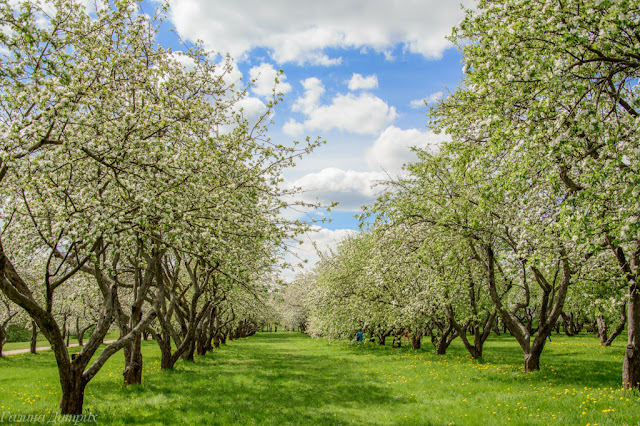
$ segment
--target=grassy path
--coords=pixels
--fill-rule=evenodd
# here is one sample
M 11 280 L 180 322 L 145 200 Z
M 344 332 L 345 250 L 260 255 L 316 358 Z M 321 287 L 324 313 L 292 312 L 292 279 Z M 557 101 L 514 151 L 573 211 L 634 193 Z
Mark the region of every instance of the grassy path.
M 100 424 L 296 424 L 385 424 L 429 425 L 468 424 L 472 425 L 531 424 L 638 424 L 640 420 L 640 394 L 620 389 L 622 339 L 612 348 L 601 348 L 593 337 L 554 337 L 543 354 L 542 371 L 526 375 L 521 372 L 521 351 L 509 336 L 494 337 L 487 343 L 484 362 L 470 360 L 461 346 L 453 344 L 446 356 L 436 356 L 430 344 L 422 350 L 396 349 L 367 344 L 330 343 L 295 333 L 261 333 L 250 338 L 235 341 L 193 363 L 179 362 L 174 371 L 159 371 L 159 352 L 154 342 L 143 342 L 145 359 L 143 385 L 122 388 L 122 353 L 114 356 L 87 389 L 85 409 L 96 414 Z M 0 412 L 35 414 L 55 412 L 60 397 L 54 360 L 50 353 L 18 355 L 0 360 Z

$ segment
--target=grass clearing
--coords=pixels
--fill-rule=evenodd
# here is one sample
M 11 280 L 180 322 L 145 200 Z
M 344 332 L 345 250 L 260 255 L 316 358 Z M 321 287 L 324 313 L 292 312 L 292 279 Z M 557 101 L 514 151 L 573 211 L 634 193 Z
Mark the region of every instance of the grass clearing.
M 312 339 L 300 333 L 276 333 L 259 333 L 251 338 L 234 341 L 193 363 L 179 361 L 174 371 L 159 371 L 159 350 L 154 342 L 143 342 L 145 360 L 142 386 L 122 387 L 123 352 L 113 357 L 88 387 L 85 399 L 85 412 L 94 412 L 102 424 L 316 424 L 546 424 L 551 423 L 604 425 L 637 424 L 640 420 L 640 394 L 622 390 L 620 378 L 624 343 L 622 337 L 610 348 L 602 348 L 593 336 L 554 336 L 543 352 L 541 372 L 522 373 L 522 355 L 516 342 L 508 336 L 492 336 L 486 344 L 484 360 L 470 360 L 460 342 L 454 342 L 445 356 L 436 356 L 430 343 L 417 352 L 405 347 L 396 349 L 369 344 L 355 344 Z M 24 414 L 56 413 L 60 394 L 53 354 L 49 351 L 34 355 L 18 355 L 0 359 L 0 411 Z

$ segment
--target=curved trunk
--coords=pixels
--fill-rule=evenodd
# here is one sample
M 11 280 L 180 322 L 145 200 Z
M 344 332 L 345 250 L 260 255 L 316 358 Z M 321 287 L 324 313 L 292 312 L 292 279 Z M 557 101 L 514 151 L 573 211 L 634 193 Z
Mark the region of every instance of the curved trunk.
M 525 354 L 524 359 L 524 369 L 526 373 L 533 371 L 537 371 L 540 370 L 540 357 L 542 352 L 543 346 L 537 349 Z
M 378 335 L 378 344 L 381 345 L 385 345 L 386 341 L 386 337 L 387 337 L 392 333 L 389 331 L 385 331 Z
M 195 344 L 195 340 L 192 338 L 190 338 L 185 351 L 181 356 L 183 360 L 193 362 L 194 360 Z
M 402 343 L 401 344 L 402 338 L 402 334 L 398 334 L 400 335 L 394 335 L 392 345 L 392 347 L 396 348 L 400 348 Z
M 432 333 L 431 338 L 432 342 L 436 348 L 436 355 L 445 355 L 448 347 L 456 337 L 459 337 L 457 332 L 452 333 L 454 329 L 450 323 L 446 329 L 438 324 L 438 328 L 441 332 L 439 337 Z
M 608 331 L 606 322 L 603 316 L 604 315 L 598 315 L 596 320 L 597 324 L 597 333 L 600 340 L 601 345 L 605 347 L 605 344 L 608 339 Z
M 621 310 L 620 323 L 611 335 L 603 341 L 601 336 L 601 344 L 604 346 L 610 346 L 616 337 L 621 334 L 625 327 L 627 322 L 627 306 L 626 301 L 623 305 Z

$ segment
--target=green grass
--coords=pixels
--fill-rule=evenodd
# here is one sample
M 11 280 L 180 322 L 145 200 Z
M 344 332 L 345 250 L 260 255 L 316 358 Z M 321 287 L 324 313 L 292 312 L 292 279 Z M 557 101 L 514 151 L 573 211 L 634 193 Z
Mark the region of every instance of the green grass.
M 143 342 L 145 359 L 143 385 L 126 388 L 122 386 L 122 352 L 114 356 L 87 388 L 84 411 L 96 413 L 101 424 L 309 424 L 487 424 L 593 424 L 604 425 L 637 424 L 640 420 L 640 394 L 621 390 L 621 371 L 624 342 L 621 338 L 610 348 L 602 348 L 596 339 L 589 336 L 567 337 L 555 335 L 543 354 L 541 372 L 522 373 L 522 353 L 510 336 L 493 337 L 487 342 L 483 361 L 470 360 L 459 341 L 454 342 L 445 356 L 436 356 L 430 343 L 417 351 L 406 348 L 395 349 L 368 344 L 333 343 L 299 334 L 282 333 L 260 333 L 250 338 L 233 341 L 220 349 L 191 363 L 179 361 L 174 371 L 159 371 L 159 352 L 154 342 Z M 16 355 L 0 360 L 0 410 L 24 414 L 56 413 L 60 394 L 55 363 L 51 352 L 35 355 Z
M 30 349 L 30 341 L 25 341 L 23 342 L 12 342 L 6 343 L 3 347 L 3 352 L 8 351 L 20 349 Z M 50 344 L 43 334 L 39 333 L 37 337 L 37 346 L 40 347 L 50 346 Z M 119 333 L 116 331 L 107 334 L 104 339 L 105 341 L 114 339 L 118 339 Z M 77 344 L 78 340 L 72 336 L 69 340 L 69 344 Z M 85 334 L 84 339 L 85 344 L 89 340 L 89 335 Z

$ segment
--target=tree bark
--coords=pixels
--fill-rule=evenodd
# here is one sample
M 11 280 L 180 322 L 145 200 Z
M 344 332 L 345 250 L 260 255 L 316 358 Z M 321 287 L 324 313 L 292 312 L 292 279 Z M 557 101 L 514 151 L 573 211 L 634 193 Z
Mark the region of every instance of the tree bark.
M 6 335 L 5 326 L 2 324 L 0 324 L 0 358 L 2 358 L 2 352 L 4 345 L 6 342 Z
M 124 384 L 127 385 L 141 384 L 142 380 L 143 357 L 141 350 L 141 340 L 139 336 L 138 338 L 133 340 L 130 346 L 124 348 L 125 362 L 125 367 L 123 374 Z M 138 304 L 133 304 L 129 325 L 126 329 L 127 332 L 142 321 L 142 311 Z
M 628 304 L 628 328 L 628 343 L 626 348 L 622 374 L 623 386 L 626 389 L 640 389 L 640 295 L 635 284 L 630 289 L 630 298 Z
M 605 235 L 605 241 L 613 252 L 621 269 L 625 275 L 629 284 L 628 292 L 629 296 L 627 304 L 627 322 L 628 338 L 623 365 L 622 378 L 624 389 L 633 389 L 640 390 L 640 294 L 639 290 L 640 268 L 640 240 L 636 241 L 635 247 L 633 251 L 629 263 L 623 248 L 615 244 L 613 239 L 609 235 Z
M 128 350 L 125 350 L 125 356 L 128 360 L 125 365 L 125 368 L 123 372 L 124 384 L 127 385 L 141 384 L 142 378 L 143 359 L 141 351 L 141 343 L 140 338 L 134 340 Z
M 523 286 L 527 292 L 525 302 L 521 303 L 510 309 L 504 306 L 496 288 L 495 265 L 494 253 L 490 245 L 484 244 L 484 249 L 486 257 L 486 269 L 490 295 L 495 307 L 509 330 L 521 347 L 524 357 L 524 367 L 525 373 L 540 369 L 540 356 L 548 336 L 553 329 L 562 311 L 569 287 L 571 283 L 571 271 L 565 250 L 561 249 L 559 253 L 561 257 L 559 267 L 562 266 L 562 278 L 559 285 L 553 286 L 546 280 L 541 271 L 534 266 L 530 267 L 542 292 L 538 313 L 538 326 L 533 340 L 528 328 L 515 314 L 517 310 L 529 306 L 529 294 L 526 279 L 525 266 L 523 262 Z
M 79 317 L 76 317 L 76 337 L 78 341 L 78 346 L 82 347 L 83 345 L 83 334 L 81 331 L 79 324 Z
M 449 322 L 446 327 L 439 322 L 435 322 L 435 324 L 439 331 L 440 331 L 439 336 L 433 332 L 433 329 L 431 329 L 431 340 L 434 345 L 436 349 L 436 355 L 445 355 L 448 347 L 457 336 L 458 338 L 458 333 L 454 331 L 453 325 Z
M 66 386 L 63 384 L 62 394 L 60 404 L 61 415 L 81 415 L 83 410 L 84 394 L 87 382 L 83 377 L 81 372 L 77 372 L 72 369 L 71 376 L 66 379 Z
M 385 332 L 381 332 L 378 336 L 378 344 L 381 345 L 385 345 L 386 339 L 391 333 L 390 331 L 383 331 Z
M 608 331 L 606 322 L 602 314 L 601 314 L 596 317 L 597 328 L 597 332 L 599 339 L 600 337 L 600 342 L 602 346 L 605 346 L 605 343 L 608 339 Z
M 524 367 L 525 373 L 527 373 L 540 370 L 540 359 L 541 355 L 544 345 L 539 345 L 535 348 L 532 348 L 530 352 L 526 353 L 524 359 Z
M 182 359 L 186 361 L 193 362 L 194 362 L 195 343 L 195 339 L 194 338 L 190 338 L 186 349 L 182 355 Z
M 421 335 L 419 332 L 415 332 L 411 337 L 411 343 L 412 349 L 420 349 L 421 345 Z
M 37 348 L 37 343 L 38 329 L 37 325 L 35 321 L 31 321 L 32 325 L 32 333 L 30 341 L 30 353 L 32 354 L 36 354 Z

